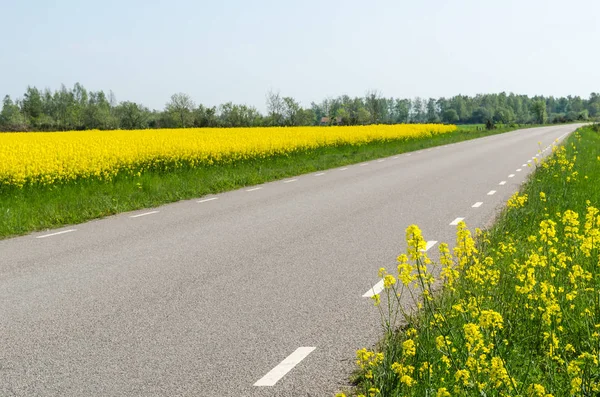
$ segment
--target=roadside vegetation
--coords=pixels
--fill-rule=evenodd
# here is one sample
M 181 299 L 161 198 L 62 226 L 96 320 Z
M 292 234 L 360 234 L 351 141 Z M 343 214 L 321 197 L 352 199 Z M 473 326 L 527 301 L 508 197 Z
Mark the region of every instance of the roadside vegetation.
M 426 240 L 414 224 L 406 230 L 407 252 L 398 257 L 397 268 L 378 270 L 386 288 L 381 296 L 377 295 L 372 300 L 380 312 L 384 336 L 376 350 L 361 349 L 357 353 L 356 394 L 366 396 L 522 396 L 535 397 L 600 396 L 600 271 L 600 183 L 600 127 L 588 126 L 575 133 L 546 160 L 542 162 L 522 189 L 511 197 L 496 223 L 490 230 L 472 235 L 464 223 L 458 225 L 454 250 L 444 243 L 439 246 L 439 263 L 433 263 L 422 250 Z M 406 309 L 406 301 L 412 302 L 415 311 Z
M 21 147 L 22 156 L 29 156 L 31 161 L 10 155 L 14 160 L 29 163 L 14 168 L 14 175 L 10 176 L 10 167 L 5 157 L 0 167 L 5 167 L 4 184 L 0 186 L 0 237 L 6 237 L 69 224 L 73 224 L 126 211 L 151 207 L 178 200 L 194 198 L 301 174 L 360 162 L 392 155 L 510 131 L 517 128 L 474 131 L 456 130 L 451 126 L 435 126 L 443 129 L 444 133 L 436 134 L 427 133 L 422 136 L 414 136 L 410 139 L 388 136 L 386 140 L 376 139 L 372 135 L 370 141 L 359 139 L 354 143 L 347 141 L 349 134 L 339 144 L 325 144 L 326 128 L 316 128 L 322 144 L 316 147 L 284 151 L 263 156 L 257 155 L 239 158 L 234 161 L 224 161 L 211 164 L 199 160 L 192 164 L 176 156 L 176 162 L 167 162 L 163 156 L 153 169 L 147 169 L 152 163 L 152 158 L 146 158 L 140 168 L 126 162 L 123 172 L 115 172 L 114 167 L 102 168 L 96 163 L 74 156 L 84 170 L 80 174 L 65 171 L 70 167 L 60 161 L 39 161 L 36 152 L 43 158 L 46 154 L 32 148 Z M 85 150 L 109 150 L 101 158 L 109 162 L 119 153 L 124 151 L 133 155 L 140 155 L 145 149 L 134 150 L 123 143 L 114 142 L 107 148 L 92 144 Z M 67 141 L 80 139 L 88 133 L 65 133 Z M 396 126 L 395 128 L 408 128 L 413 131 L 428 131 L 427 126 Z M 136 139 L 126 134 L 121 136 L 125 141 Z M 11 150 L 4 143 L 0 148 L 0 152 Z M 52 140 L 52 134 L 43 134 L 45 138 Z M 355 127 L 369 130 L 377 127 Z M 232 134 L 241 130 L 225 130 Z M 394 126 L 384 126 L 384 128 L 394 130 Z M 162 141 L 167 146 L 173 144 Z

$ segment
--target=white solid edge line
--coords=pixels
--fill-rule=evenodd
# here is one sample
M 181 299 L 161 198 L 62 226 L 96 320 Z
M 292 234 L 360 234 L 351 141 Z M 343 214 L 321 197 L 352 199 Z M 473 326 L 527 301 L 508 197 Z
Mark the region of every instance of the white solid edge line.
M 449 224 L 450 226 L 454 226 L 459 225 L 457 224 L 465 219 L 462 217 L 458 217 Z
M 514 174 L 510 174 L 509 176 L 508 174 L 508 178 L 511 178 L 515 176 Z
M 431 241 L 427 241 L 426 244 L 425 248 L 420 251 L 422 252 L 426 252 L 430 249 L 437 244 L 438 241 L 433 241 L 433 240 Z
M 217 197 L 211 197 L 213 198 L 201 199 L 203 200 L 198 200 L 197 203 L 202 203 L 211 201 L 216 200 L 219 198 Z
M 363 293 L 362 297 L 370 298 L 377 294 L 379 294 L 384 288 L 384 283 L 383 278 L 364 294 Z
M 152 211 L 148 212 L 140 214 L 130 216 L 130 218 L 136 218 L 149 215 L 155 214 L 159 212 L 160 211 Z
M 262 187 L 254 187 L 256 188 L 247 189 L 246 192 L 250 192 L 262 189 Z
M 254 384 L 254 386 L 273 386 L 284 376 L 313 351 L 317 348 L 315 347 L 299 347 L 280 363 Z
M 315 174 L 315 176 L 321 176 L 326 174 L 323 172 Z
M 497 192 L 495 190 L 492 190 L 486 194 L 489 195 L 490 195 L 490 196 L 495 194 Z
M 501 185 L 505 185 L 506 183 L 506 181 L 502 181 L 498 184 Z
M 289 183 L 297 181 L 299 179 L 291 179 L 287 180 L 284 180 L 283 183 Z
M 473 204 L 472 207 L 472 208 L 476 208 L 480 207 L 483 203 L 484 202 L 477 202 Z
M 78 229 L 70 229 L 66 230 L 49 234 L 39 236 L 35 237 L 39 239 L 44 238 L 59 235 L 76 231 Z

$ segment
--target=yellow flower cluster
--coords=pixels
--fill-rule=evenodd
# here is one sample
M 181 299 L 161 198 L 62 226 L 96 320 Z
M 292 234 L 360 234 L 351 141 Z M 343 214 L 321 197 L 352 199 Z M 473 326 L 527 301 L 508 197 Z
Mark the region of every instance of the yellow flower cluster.
M 420 139 L 455 131 L 455 126 L 428 124 L 411 124 L 407 125 L 382 125 L 331 127 L 248 128 L 230 129 L 226 128 L 98 131 L 0 134 L 0 186 L 48 185 L 81 179 L 94 178 L 102 180 L 110 180 L 118 174 L 135 175 L 142 172 L 172 170 L 184 167 L 195 167 L 289 154 L 327 146 L 346 145 L 361 145 L 375 141 L 386 141 L 402 139 Z

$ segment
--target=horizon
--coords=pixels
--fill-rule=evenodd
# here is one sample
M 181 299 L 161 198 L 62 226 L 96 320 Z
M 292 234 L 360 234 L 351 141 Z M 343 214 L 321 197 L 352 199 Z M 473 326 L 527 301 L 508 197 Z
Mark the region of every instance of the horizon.
M 305 108 L 326 98 L 344 95 L 359 97 L 374 89 L 387 98 L 435 98 L 500 92 L 561 97 L 571 95 L 585 98 L 598 90 L 600 56 L 593 49 L 600 34 L 600 27 L 595 18 L 600 14 L 600 4 L 591 0 L 573 0 L 567 8 L 559 0 L 506 1 L 501 7 L 469 0 L 451 4 L 433 0 L 417 4 L 387 0 L 378 0 L 366 6 L 358 1 L 309 1 L 280 3 L 263 0 L 250 4 L 234 0 L 217 4 L 180 0 L 165 5 L 157 1 L 133 0 L 125 4 L 112 0 L 99 4 L 84 4 L 71 0 L 61 0 L 51 7 L 39 0 L 7 4 L 4 11 L 6 31 L 17 33 L 3 40 L 3 47 L 9 56 L 0 61 L 0 72 L 7 77 L 1 94 L 20 99 L 28 86 L 57 90 L 62 82 L 69 88 L 78 82 L 91 91 L 114 91 L 117 101 L 133 101 L 155 110 L 163 109 L 172 94 L 185 92 L 198 104 L 213 106 L 228 102 L 249 105 L 264 113 L 266 94 L 271 91 L 295 98 Z

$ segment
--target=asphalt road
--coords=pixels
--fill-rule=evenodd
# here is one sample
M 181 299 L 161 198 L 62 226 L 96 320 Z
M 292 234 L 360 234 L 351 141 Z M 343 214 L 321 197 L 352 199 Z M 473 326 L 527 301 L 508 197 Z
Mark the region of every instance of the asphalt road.
M 358 348 L 372 346 L 380 335 L 377 312 L 363 295 L 377 282 L 377 269 L 382 266 L 394 268 L 396 256 L 405 249 L 404 229 L 414 222 L 421 227 L 427 240 L 453 242 L 454 234 L 453 219 L 464 218 L 470 228 L 486 226 L 533 169 L 526 166 L 538 152 L 577 128 L 573 125 L 522 130 L 306 175 L 221 194 L 116 216 L 56 230 L 0 241 L 0 396 L 330 396 L 346 384 Z

